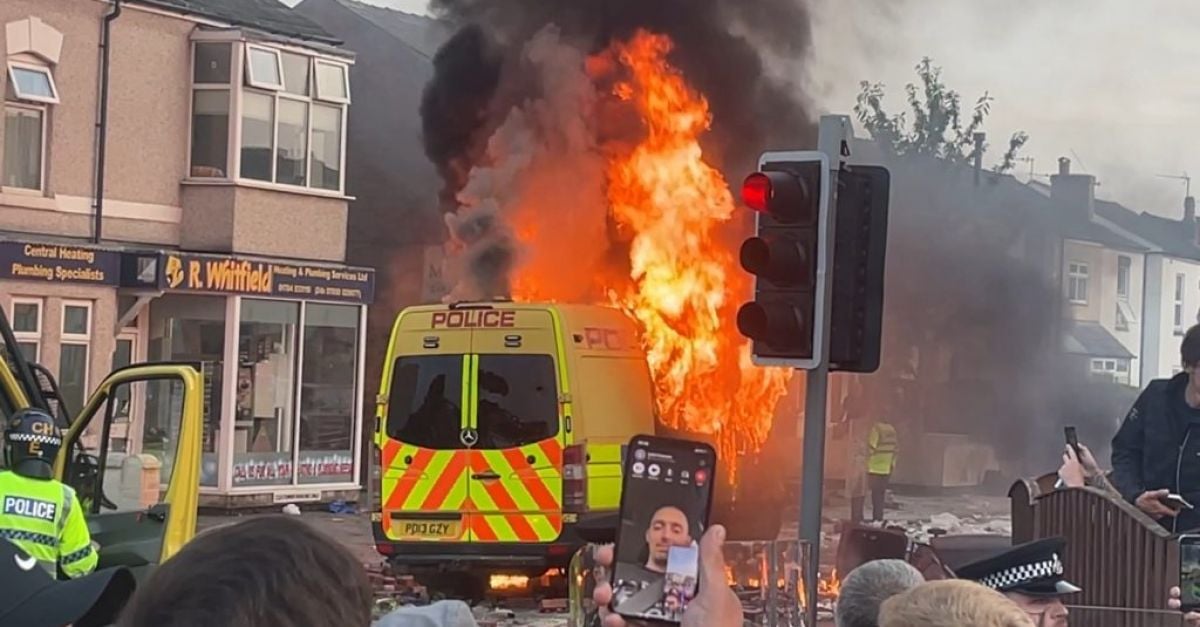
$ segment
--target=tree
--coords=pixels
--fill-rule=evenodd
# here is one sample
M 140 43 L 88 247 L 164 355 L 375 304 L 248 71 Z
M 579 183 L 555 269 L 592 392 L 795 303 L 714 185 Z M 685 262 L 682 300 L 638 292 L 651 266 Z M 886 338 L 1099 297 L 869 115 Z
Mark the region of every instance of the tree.
M 890 115 L 882 108 L 885 92 L 883 84 L 863 81 L 854 108 L 857 118 L 880 144 L 898 154 L 921 154 L 956 162 L 966 162 L 975 155 L 974 134 L 981 129 L 990 109 L 992 97 L 986 92 L 976 100 L 967 123 L 963 124 L 960 95 L 942 82 L 941 68 L 933 65 L 929 57 L 925 57 L 914 67 L 921 81 L 920 88 L 912 83 L 907 84 L 905 89 L 912 117 L 911 129 L 905 113 Z M 1014 167 L 1017 153 L 1028 140 L 1028 134 L 1018 130 L 1009 138 L 1008 147 L 1001 160 L 991 169 L 997 173 L 1006 173 Z M 981 149 L 986 152 L 986 142 Z

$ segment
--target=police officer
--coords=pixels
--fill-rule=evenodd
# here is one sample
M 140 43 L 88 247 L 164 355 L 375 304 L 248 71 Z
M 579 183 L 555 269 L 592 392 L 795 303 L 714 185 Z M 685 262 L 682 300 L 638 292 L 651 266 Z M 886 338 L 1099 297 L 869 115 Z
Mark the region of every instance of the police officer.
M 874 424 L 868 435 L 867 483 L 871 494 L 872 518 L 875 523 L 883 520 L 886 501 L 886 494 L 896 462 L 897 446 L 897 434 L 895 428 L 885 420 L 880 420 Z
M 88 574 L 96 568 L 98 556 L 92 544 L 82 508 L 73 489 L 53 478 L 53 466 L 62 445 L 62 437 L 51 416 L 37 408 L 18 411 L 10 420 L 4 435 L 11 469 L 0 471 L 0 537 L 15 543 L 53 576 L 57 564 L 66 576 L 73 578 Z

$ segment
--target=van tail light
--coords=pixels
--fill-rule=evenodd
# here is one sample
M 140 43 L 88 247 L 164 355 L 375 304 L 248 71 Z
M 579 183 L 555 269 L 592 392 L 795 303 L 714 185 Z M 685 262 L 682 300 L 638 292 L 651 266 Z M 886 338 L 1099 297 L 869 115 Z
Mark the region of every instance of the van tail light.
M 394 554 L 394 547 L 391 543 L 381 542 L 377 542 L 376 545 L 376 549 L 379 554 L 385 556 L 390 556 Z
M 578 514 L 585 513 L 587 509 L 587 486 L 586 467 L 587 457 L 585 444 L 577 444 L 566 447 L 563 454 L 563 512 Z

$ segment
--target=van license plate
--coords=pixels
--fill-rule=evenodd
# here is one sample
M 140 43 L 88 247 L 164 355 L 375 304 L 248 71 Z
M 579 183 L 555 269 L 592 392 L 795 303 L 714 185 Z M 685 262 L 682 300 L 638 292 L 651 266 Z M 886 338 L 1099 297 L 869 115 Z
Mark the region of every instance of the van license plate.
M 416 520 L 392 519 L 391 528 L 400 538 L 407 539 L 436 540 L 457 539 L 461 534 L 461 520 Z

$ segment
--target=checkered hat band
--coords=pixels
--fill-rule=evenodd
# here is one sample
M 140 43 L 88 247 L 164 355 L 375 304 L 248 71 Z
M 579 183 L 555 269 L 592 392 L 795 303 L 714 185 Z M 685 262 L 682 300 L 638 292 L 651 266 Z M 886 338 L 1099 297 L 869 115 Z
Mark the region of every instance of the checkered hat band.
M 23 433 L 11 433 L 6 438 L 11 442 L 37 442 L 43 444 L 57 446 L 61 446 L 62 442 L 61 438 L 53 435 L 43 435 Z
M 1007 569 L 987 576 L 979 580 L 981 584 L 992 589 L 1001 590 L 1022 584 L 1062 575 L 1064 574 L 1064 566 L 1056 554 L 1052 559 L 1022 565 Z

